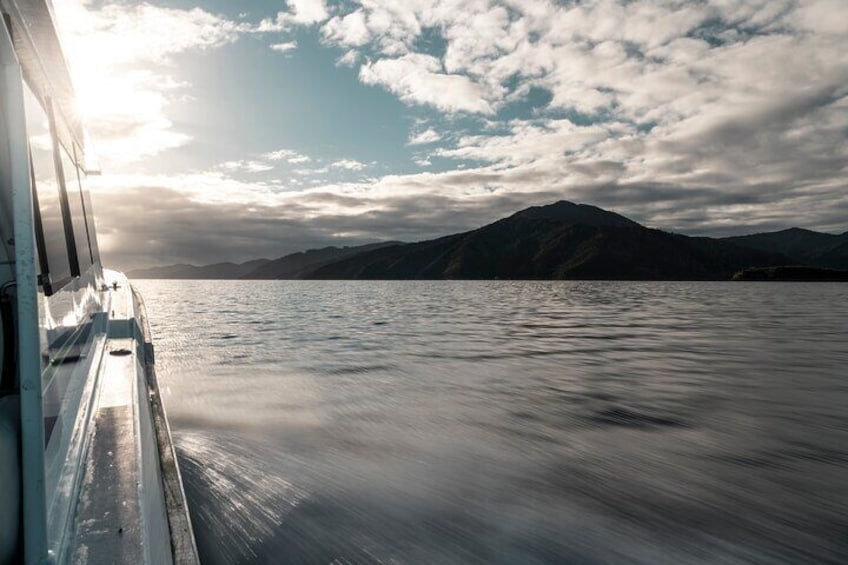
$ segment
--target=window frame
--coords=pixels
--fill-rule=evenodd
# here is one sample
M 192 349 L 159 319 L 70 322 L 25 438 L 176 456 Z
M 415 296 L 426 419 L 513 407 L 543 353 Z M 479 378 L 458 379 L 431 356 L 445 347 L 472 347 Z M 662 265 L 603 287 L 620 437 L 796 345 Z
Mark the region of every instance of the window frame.
M 23 79 L 23 86 L 29 89 L 36 102 L 47 117 L 51 146 L 53 165 L 53 176 L 57 184 L 60 209 L 66 245 L 66 252 L 68 259 L 68 275 L 59 279 L 55 278 L 48 258 L 46 238 L 38 195 L 39 188 L 35 173 L 31 142 L 29 138 L 29 130 L 27 130 L 27 147 L 30 164 L 30 186 L 33 208 L 33 227 L 35 234 L 35 245 L 39 263 L 37 279 L 39 284 L 42 288 L 45 296 L 51 296 L 69 284 L 75 278 L 79 276 L 79 263 L 76 255 L 75 244 L 67 238 L 73 236 L 72 227 L 69 233 L 70 208 L 64 181 L 61 171 L 61 154 L 57 154 L 56 148 L 59 144 L 52 103 L 49 97 L 40 98 L 32 87 Z
M 54 168 L 59 188 L 60 198 L 60 207 L 62 215 L 71 276 L 72 279 L 81 276 L 80 264 L 77 252 L 76 240 L 73 230 L 73 218 L 71 212 L 62 159 L 62 151 L 65 150 L 60 141 L 58 136 L 52 100 L 46 96 L 44 101 L 50 127 L 50 134 L 52 139 Z
M 73 279 L 70 275 L 64 280 L 53 282 L 50 273 L 50 269 L 40 207 L 39 203 L 37 186 L 31 147 L 28 140 L 28 146 L 30 173 L 30 185 L 32 198 L 33 214 L 33 224 L 35 235 L 36 248 L 39 264 L 39 271 L 38 280 L 44 291 L 45 296 L 51 296 L 55 290 L 64 286 Z
M 79 165 L 82 160 L 81 156 L 82 151 L 74 142 L 73 151 L 73 158 L 77 163 L 77 177 L 82 203 L 82 208 L 85 221 L 85 226 L 89 252 L 92 266 L 96 264 L 100 261 L 99 252 L 99 244 L 97 244 L 96 233 L 94 222 L 93 206 L 91 202 L 90 191 L 87 184 L 82 181 L 87 180 L 87 173 L 84 167 Z M 86 179 L 82 177 L 86 174 Z
M 74 235 L 74 242 L 78 272 L 77 276 L 81 276 L 89 270 L 92 265 L 88 228 L 85 213 L 85 208 L 80 173 L 80 167 L 75 158 L 75 153 L 60 143 L 61 149 L 60 158 L 62 162 L 64 180 L 70 214 L 70 230 Z M 69 167 L 73 167 L 73 171 L 69 171 Z

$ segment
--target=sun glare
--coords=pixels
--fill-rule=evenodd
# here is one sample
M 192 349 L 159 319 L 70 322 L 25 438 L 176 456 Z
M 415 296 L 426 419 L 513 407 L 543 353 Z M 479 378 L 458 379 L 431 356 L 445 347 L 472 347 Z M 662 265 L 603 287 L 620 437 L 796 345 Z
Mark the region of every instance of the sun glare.
M 95 154 L 107 169 L 155 155 L 164 150 L 179 146 L 188 141 L 189 137 L 174 131 L 166 114 L 168 93 L 182 86 L 170 76 L 162 76 L 139 50 L 143 47 L 136 41 L 130 40 L 118 28 L 98 21 L 97 13 L 86 9 L 83 0 L 72 0 L 55 4 L 56 16 L 61 25 L 60 32 L 77 94 L 77 109 L 88 130 L 89 153 Z

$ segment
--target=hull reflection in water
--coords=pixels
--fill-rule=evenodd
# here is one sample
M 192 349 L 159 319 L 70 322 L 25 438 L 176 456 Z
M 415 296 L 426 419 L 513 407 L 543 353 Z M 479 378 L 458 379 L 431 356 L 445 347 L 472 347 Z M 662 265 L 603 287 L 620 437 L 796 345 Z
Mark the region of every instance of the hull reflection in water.
M 848 358 L 848 286 L 697 283 L 499 283 L 213 282 L 141 281 L 159 342 L 157 364 L 170 393 L 167 400 L 203 562 L 216 563 L 848 563 L 848 431 L 846 365 Z

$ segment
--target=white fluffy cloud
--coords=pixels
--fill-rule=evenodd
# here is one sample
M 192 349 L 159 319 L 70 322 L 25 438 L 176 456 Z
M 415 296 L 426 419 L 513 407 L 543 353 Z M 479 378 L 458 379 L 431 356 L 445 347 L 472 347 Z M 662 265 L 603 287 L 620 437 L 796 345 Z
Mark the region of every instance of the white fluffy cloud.
M 334 17 L 324 25 L 322 29 L 324 37 L 330 41 L 344 46 L 355 47 L 366 44 L 371 38 L 371 34 L 366 23 L 365 17 L 363 11 L 355 11 L 343 17 Z
M 296 49 L 298 45 L 296 41 L 290 41 L 286 42 L 272 44 L 270 46 L 271 49 L 278 52 L 285 53 Z
M 344 169 L 354 171 L 360 171 L 366 168 L 368 165 L 362 162 L 356 160 L 350 159 L 341 159 L 331 164 L 330 167 L 340 169 Z
M 261 21 L 252 31 L 263 33 L 287 31 L 293 27 L 298 26 L 310 25 L 322 22 L 327 19 L 329 15 L 325 0 L 287 0 L 287 10 L 278 12 L 274 18 L 267 18 Z
M 269 171 L 274 169 L 274 166 L 265 162 L 254 160 L 240 160 L 238 161 L 228 161 L 220 164 L 218 168 L 224 171 L 233 172 L 238 172 L 257 173 Z
M 320 22 L 325 20 L 328 16 L 327 6 L 324 0 L 288 0 L 288 4 L 291 10 L 291 17 L 294 22 L 300 24 L 307 24 Z
M 281 149 L 263 154 L 262 158 L 269 161 L 285 161 L 292 164 L 300 164 L 312 161 L 310 157 L 290 149 Z
M 367 63 L 360 68 L 359 76 L 364 83 L 382 85 L 400 97 L 403 101 L 431 105 L 440 110 L 447 112 L 465 111 L 490 115 L 494 110 L 486 98 L 487 94 L 482 87 L 465 75 L 445 73 L 440 61 L 433 56 L 417 53 L 410 53 L 394 59 L 381 59 L 374 62 Z
M 408 145 L 424 145 L 434 143 L 440 141 L 442 138 L 440 134 L 433 128 L 429 128 L 410 135 L 408 142 Z

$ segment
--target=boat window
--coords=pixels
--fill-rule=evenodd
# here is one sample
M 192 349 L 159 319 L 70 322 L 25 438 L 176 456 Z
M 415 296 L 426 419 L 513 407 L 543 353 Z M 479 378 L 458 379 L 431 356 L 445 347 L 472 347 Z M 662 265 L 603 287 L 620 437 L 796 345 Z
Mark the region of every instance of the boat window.
M 88 240 L 91 264 L 99 264 L 100 259 L 99 254 L 99 244 L 98 244 L 92 203 L 90 193 L 88 189 L 86 174 L 82 168 L 78 168 L 79 179 L 85 217 L 86 229 Z M 81 152 L 77 151 L 75 154 L 79 156 Z
M 36 241 L 39 253 L 39 260 L 45 294 L 49 295 L 64 286 L 72 277 L 61 207 L 60 187 L 57 179 L 48 116 L 42 104 L 28 86 L 24 84 L 26 122 L 30 149 L 34 208 L 36 224 Z
M 72 262 L 72 274 L 80 275 L 88 270 L 92 263 L 91 254 L 88 243 L 88 236 L 86 224 L 85 209 L 80 183 L 79 171 L 73 160 L 65 149 L 61 148 L 61 154 L 62 168 L 70 212 L 72 236 L 67 239 L 74 242 L 75 248 L 68 252 L 72 257 L 75 253 L 78 260 L 78 271 L 74 270 L 74 266 Z
M 83 177 L 82 187 L 83 203 L 85 208 L 86 218 L 86 224 L 88 229 L 89 239 L 89 245 L 91 253 L 91 259 L 93 264 L 99 264 L 100 262 L 99 250 L 92 203 L 90 194 L 86 186 Z

